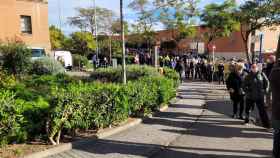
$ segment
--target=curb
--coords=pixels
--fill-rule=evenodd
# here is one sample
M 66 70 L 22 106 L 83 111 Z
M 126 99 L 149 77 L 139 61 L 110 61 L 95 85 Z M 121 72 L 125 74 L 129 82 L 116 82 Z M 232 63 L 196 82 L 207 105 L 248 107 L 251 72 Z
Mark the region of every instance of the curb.
M 159 111 L 162 112 L 166 111 L 169 107 L 168 105 L 163 105 L 165 106 L 160 107 Z
M 98 135 L 96 135 L 98 139 L 102 139 L 113 135 L 126 130 L 130 128 L 140 124 L 141 122 L 142 124 L 142 119 L 136 119 L 128 123 L 121 126 L 120 126 L 113 128 L 109 128 L 101 131 L 96 134 Z
M 24 158 L 42 158 L 53 155 L 58 154 L 65 151 L 73 149 L 72 148 L 72 143 L 65 143 L 67 144 L 62 144 L 52 148 L 48 149 L 44 151 L 37 152 L 23 157 Z
M 80 143 L 78 142 L 83 142 L 83 140 L 80 140 L 76 141 L 69 143 L 62 144 L 46 150 L 38 152 L 25 156 L 22 157 L 24 158 L 44 158 L 53 155 L 57 154 L 73 149 L 73 144 Z M 126 130 L 142 123 L 143 119 L 136 119 L 126 124 L 113 128 L 109 128 L 101 131 L 99 132 L 95 135 L 97 139 L 102 139 L 113 135 Z

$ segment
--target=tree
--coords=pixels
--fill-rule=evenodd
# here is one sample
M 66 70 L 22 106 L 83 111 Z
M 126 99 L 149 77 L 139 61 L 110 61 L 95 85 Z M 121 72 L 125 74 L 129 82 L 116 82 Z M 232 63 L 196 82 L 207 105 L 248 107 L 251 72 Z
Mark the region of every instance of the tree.
M 112 24 L 111 27 L 111 28 L 113 35 L 118 34 L 118 35 L 121 34 L 121 23 L 120 19 L 115 19 Z M 128 22 L 124 21 L 124 29 L 125 35 L 128 35 L 129 31 L 129 27 Z
M 8 41 L 8 43 L 4 43 L 0 45 L 0 54 L 4 55 L 3 56 L 3 68 L 7 69 L 6 70 L 14 75 L 21 75 L 26 73 L 30 70 L 31 66 L 31 58 L 32 54 L 31 49 L 27 48 L 27 47 L 24 43 L 15 41 Z
M 196 30 L 194 26 L 195 22 L 195 17 L 199 16 L 198 15 L 198 6 L 199 0 L 155 0 L 156 11 L 159 16 L 158 15 L 159 20 L 165 27 L 167 29 L 171 30 L 172 32 L 173 39 L 177 46 L 181 39 L 185 38 L 189 36 L 193 37 L 196 33 Z
M 226 0 L 224 3 L 220 4 L 213 3 L 206 6 L 205 7 L 205 8 L 200 16 L 202 21 L 207 30 L 204 34 L 204 37 L 207 41 L 207 53 L 209 53 L 209 51 L 210 43 L 215 40 L 221 37 L 226 37 L 230 36 L 232 32 L 240 30 L 239 29 L 240 25 L 236 17 L 234 14 L 237 8 L 237 6 L 235 2 L 235 0 Z
M 93 35 L 95 32 L 95 8 L 91 7 L 87 8 L 76 8 L 78 15 L 73 17 L 69 17 L 68 20 L 70 25 L 80 28 L 81 31 L 88 31 L 92 33 Z M 107 33 L 111 31 L 111 28 L 113 20 L 115 17 L 115 13 L 111 10 L 105 8 L 97 7 L 96 10 L 96 21 L 98 28 L 98 32 L 103 33 Z
M 49 29 L 50 33 L 50 37 L 51 47 L 52 50 L 59 49 L 63 48 L 64 42 L 66 39 L 66 37 L 61 30 L 52 25 L 52 27 L 51 25 Z
M 72 49 L 73 53 L 79 54 L 84 56 L 88 56 L 91 53 L 95 51 L 96 45 L 94 38 L 94 36 L 89 32 L 76 32 L 70 35 L 71 39 L 67 41 L 66 40 L 67 45 L 71 46 L 71 51 Z
M 153 8 L 149 8 L 151 5 L 149 0 L 134 0 L 128 5 L 130 6 L 128 7 L 137 12 L 138 17 L 136 22 L 137 23 L 132 26 L 135 28 L 137 28 L 137 33 L 136 33 L 142 40 L 142 42 L 146 43 L 149 50 L 150 53 L 151 51 L 151 47 L 154 42 L 154 38 L 155 34 L 153 30 L 153 27 L 156 21 L 156 19 L 153 11 L 151 9 Z
M 280 1 L 278 0 L 256 0 L 254 1 L 247 1 L 242 5 L 241 5 L 239 10 L 237 13 L 239 22 L 241 23 L 241 27 L 240 25 L 242 39 L 245 46 L 245 50 L 248 62 L 252 63 L 254 59 L 250 57 L 249 40 L 250 36 L 257 30 L 259 30 L 265 27 L 268 27 L 280 24 L 280 11 L 279 9 L 280 5 Z M 254 58 L 254 51 L 252 55 Z

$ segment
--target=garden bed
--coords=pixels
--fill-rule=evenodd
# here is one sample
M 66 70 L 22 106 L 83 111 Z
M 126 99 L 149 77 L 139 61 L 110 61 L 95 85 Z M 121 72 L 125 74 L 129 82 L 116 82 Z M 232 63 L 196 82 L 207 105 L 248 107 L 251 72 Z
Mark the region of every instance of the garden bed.
M 99 132 L 105 132 L 125 124 L 129 124 L 133 117 L 143 117 L 148 116 L 152 113 L 158 111 L 161 105 L 167 104 L 176 94 L 176 88 L 179 82 L 178 74 L 172 70 L 166 68 L 164 75 L 160 74 L 155 68 L 144 66 L 130 66 L 128 69 L 128 83 L 125 85 L 121 84 L 119 69 L 101 69 L 91 75 L 91 79 L 79 79 L 68 76 L 64 74 L 35 76 L 26 76 L 17 81 L 7 74 L 0 75 L 0 84 L 1 88 L 0 103 L 2 106 L 0 108 L 0 123 L 4 126 L 0 131 L 0 144 L 4 147 L 0 149 L 2 153 L 1 157 L 11 157 L 47 149 L 51 147 L 49 144 L 55 145 L 67 142 L 85 137 L 91 137 L 98 136 Z M 95 76 L 101 76 L 103 82 L 96 81 Z M 9 145 L 11 144 L 20 144 L 18 145 Z M 32 149 L 38 146 L 36 150 Z M 26 143 L 30 141 L 34 143 Z M 34 142 L 33 140 L 39 140 Z

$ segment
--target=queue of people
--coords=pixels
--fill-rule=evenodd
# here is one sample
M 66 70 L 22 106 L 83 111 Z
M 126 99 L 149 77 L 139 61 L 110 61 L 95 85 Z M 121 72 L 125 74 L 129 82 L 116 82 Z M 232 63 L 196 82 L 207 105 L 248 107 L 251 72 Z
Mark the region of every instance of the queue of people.
M 250 65 L 243 60 L 237 61 L 232 61 L 229 65 L 229 74 L 225 78 L 225 66 L 223 62 L 216 64 L 217 70 L 215 70 L 215 64 L 204 59 L 192 58 L 178 58 L 180 57 L 171 58 L 167 56 L 161 61 L 162 66 L 169 66 L 175 69 L 179 74 L 182 82 L 184 73 L 187 80 L 198 80 L 212 82 L 214 79 L 214 73 L 216 73 L 216 79 L 219 84 L 226 84 L 231 99 L 233 104 L 233 111 L 232 116 L 233 118 L 243 120 L 245 125 L 250 124 L 250 116 L 252 111 L 257 108 L 259 113 L 259 117 L 264 128 L 270 130 L 272 126 L 274 130 L 274 143 L 273 154 L 275 158 L 280 158 L 280 93 L 277 92 L 280 88 L 280 59 L 276 65 L 276 61 L 275 56 L 270 56 L 268 60 L 265 64 L 255 63 Z M 272 122 L 271 124 L 267 110 L 272 108 Z

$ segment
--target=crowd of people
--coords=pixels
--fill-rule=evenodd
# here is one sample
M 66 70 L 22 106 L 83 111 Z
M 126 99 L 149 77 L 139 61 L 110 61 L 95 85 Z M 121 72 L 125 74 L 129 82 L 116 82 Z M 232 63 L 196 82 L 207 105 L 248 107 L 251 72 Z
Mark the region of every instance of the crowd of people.
M 181 81 L 182 81 L 184 76 L 186 80 L 196 80 L 212 82 L 214 81 L 214 77 L 216 77 L 219 82 L 219 84 L 223 83 L 224 84 L 225 83 L 224 76 L 224 72 L 225 68 L 223 62 L 220 62 L 217 67 L 217 71 L 215 71 L 215 66 L 212 61 L 208 61 L 206 58 L 192 57 L 191 58 L 185 57 L 174 57 L 170 58 L 167 54 L 167 56 L 163 57 L 160 58 L 160 65 L 161 67 L 165 66 L 170 67 L 174 69 L 179 73 Z
M 183 58 L 177 57 L 171 58 L 167 56 L 161 58 L 160 63 L 161 66 L 168 66 L 175 69 L 179 74 L 182 82 L 184 76 L 187 80 L 198 80 L 212 82 L 214 81 L 214 77 L 221 84 L 226 84 L 226 86 L 233 104 L 233 111 L 232 116 L 233 118 L 243 120 L 245 125 L 250 124 L 250 114 L 256 107 L 258 110 L 260 119 L 263 127 L 271 131 L 272 126 L 274 130 L 274 144 L 273 153 L 275 158 L 280 158 L 280 96 L 279 92 L 280 86 L 280 60 L 276 63 L 276 57 L 271 55 L 265 63 L 260 63 L 256 62 L 252 64 L 247 63 L 246 60 L 232 60 L 227 63 L 229 72 L 225 73 L 225 62 L 220 62 L 216 65 L 202 58 Z M 268 109 L 272 110 L 272 124 L 268 114 Z

